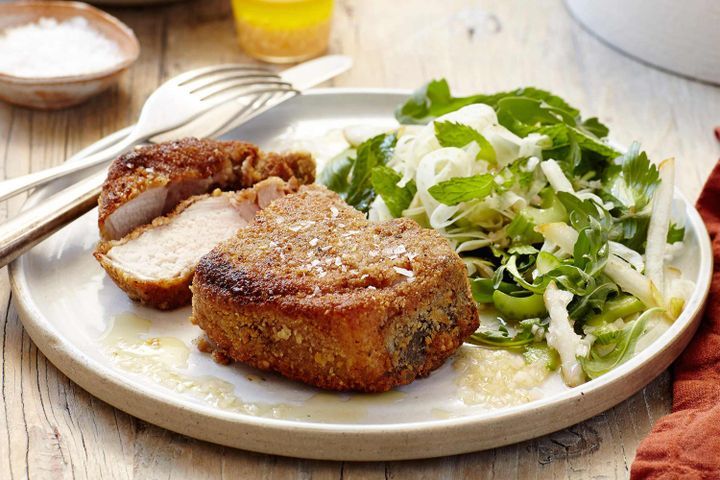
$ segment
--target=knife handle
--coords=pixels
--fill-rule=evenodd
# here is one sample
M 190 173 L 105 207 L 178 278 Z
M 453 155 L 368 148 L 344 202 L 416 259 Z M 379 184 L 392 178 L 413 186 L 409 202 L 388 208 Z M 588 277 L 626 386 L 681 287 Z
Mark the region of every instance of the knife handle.
M 64 226 L 97 206 L 97 200 L 106 174 L 104 170 L 86 179 L 79 182 L 42 201 L 34 207 L 22 212 L 13 218 L 0 225 L 0 267 L 3 267 Z

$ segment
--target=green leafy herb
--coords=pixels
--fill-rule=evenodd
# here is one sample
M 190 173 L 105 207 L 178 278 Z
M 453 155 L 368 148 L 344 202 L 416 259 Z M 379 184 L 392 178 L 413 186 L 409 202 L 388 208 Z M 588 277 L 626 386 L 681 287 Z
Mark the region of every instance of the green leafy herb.
M 540 101 L 549 106 L 563 112 L 564 116 L 575 118 L 579 116 L 579 111 L 567 103 L 564 99 L 545 90 L 532 87 L 527 87 L 488 95 L 481 94 L 464 97 L 453 97 L 448 84 L 445 79 L 431 81 L 416 90 L 406 102 L 398 107 L 395 114 L 397 120 L 404 124 L 425 124 L 437 117 L 459 109 L 470 104 L 481 103 L 497 108 L 500 101 L 506 98 L 515 97 L 523 97 Z M 600 122 L 595 121 L 589 125 L 588 130 L 597 129 Z
M 598 223 L 602 227 L 609 228 L 612 224 L 612 219 L 609 213 L 601 206 L 591 199 L 582 200 L 573 194 L 566 192 L 557 192 L 556 195 L 565 208 L 569 215 L 570 224 L 578 231 L 588 227 L 594 222 Z
M 505 293 L 512 293 L 520 290 L 516 285 L 506 282 L 502 282 L 496 283 L 493 279 L 487 278 L 470 278 L 471 290 L 474 300 L 478 303 L 485 304 L 493 302 L 493 295 L 494 291 L 499 290 Z
M 349 174 L 354 162 L 353 156 L 355 153 L 355 149 L 349 149 L 330 160 L 322 171 L 319 176 L 319 182 L 335 192 L 346 192 L 349 186 Z
M 580 129 L 593 135 L 598 138 L 604 138 L 608 136 L 609 131 L 608 127 L 601 123 L 596 117 L 586 119 L 580 126 Z
M 381 196 L 393 217 L 400 217 L 403 211 L 408 208 L 414 197 L 417 190 L 413 179 L 401 188 L 398 184 L 401 179 L 401 175 L 393 169 L 384 165 L 373 168 L 371 175 L 371 183 L 376 193 Z
M 386 165 L 392 156 L 397 139 L 395 133 L 378 135 L 366 141 L 358 146 L 355 158 L 348 157 L 340 157 L 331 162 L 321 173 L 320 181 L 330 189 L 338 193 L 350 205 L 363 212 L 367 212 L 376 194 L 371 182 L 372 170 L 377 167 Z
M 496 159 L 496 153 L 492 145 L 476 130 L 469 126 L 462 124 L 447 121 L 445 122 L 435 122 L 434 125 L 436 138 L 442 147 L 455 147 L 462 148 L 475 141 L 480 148 L 476 158 L 486 160 L 491 163 L 495 163 Z
M 439 183 L 429 188 L 428 191 L 437 201 L 447 205 L 454 205 L 472 200 L 485 198 L 493 192 L 496 187 L 493 175 L 489 174 L 485 174 L 468 177 L 457 177 Z
M 663 309 L 658 308 L 648 310 L 635 320 L 626 325 L 623 329 L 616 333 L 610 328 L 605 330 L 602 342 L 592 348 L 589 357 L 580 359 L 581 364 L 583 369 L 589 378 L 593 379 L 611 370 L 631 358 L 633 354 L 638 340 L 644 331 L 649 316 Z M 599 348 L 613 343 L 615 344 L 614 348 L 608 353 L 602 354 Z
M 685 227 L 679 227 L 676 223 L 671 223 L 669 229 L 667 237 L 667 243 L 671 244 L 683 241 L 685 234 Z
M 533 318 L 520 321 L 514 329 L 515 331 L 511 333 L 511 327 L 500 318 L 500 325 L 497 330 L 479 330 L 470 336 L 468 342 L 473 344 L 505 348 L 518 348 L 532 343 L 539 340 L 543 337 L 547 327 L 548 321 L 537 318 Z
M 660 182 L 659 173 L 656 166 L 650 162 L 645 152 L 641 152 L 638 142 L 633 142 L 627 152 L 616 160 L 620 163 L 622 175 L 617 175 L 610 184 L 610 192 L 626 206 L 632 212 L 639 212 L 651 201 L 653 193 Z
M 595 275 L 603 269 L 609 255 L 609 249 L 607 232 L 596 219 L 590 218 L 590 224 L 579 232 L 578 238 L 574 246 L 573 257 L 574 265 L 590 275 Z
M 535 224 L 528 216 L 518 213 L 508 225 L 506 232 L 514 244 L 530 245 L 536 243 L 541 243 L 543 239 L 542 235 L 535 231 Z
M 609 297 L 618 294 L 619 290 L 616 284 L 606 280 L 605 282 L 597 285 L 596 288 L 587 295 L 582 297 L 577 297 L 569 309 L 570 318 L 577 322 L 577 324 L 583 324 L 590 314 L 602 312 L 607 306 Z
M 531 245 L 513 245 L 508 248 L 508 253 L 512 254 L 525 255 L 533 255 L 538 253 L 539 251 L 537 248 Z

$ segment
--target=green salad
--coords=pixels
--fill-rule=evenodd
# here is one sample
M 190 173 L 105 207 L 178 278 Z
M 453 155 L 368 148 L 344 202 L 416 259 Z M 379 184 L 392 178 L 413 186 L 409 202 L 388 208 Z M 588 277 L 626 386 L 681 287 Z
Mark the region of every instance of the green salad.
M 445 80 L 434 80 L 423 86 L 394 112 L 401 126 L 358 143 L 323 167 L 319 180 L 372 219 L 381 220 L 403 216 L 436 230 L 449 241 L 466 264 L 472 292 L 481 312 L 481 327 L 468 341 L 481 346 L 522 352 L 528 361 L 544 361 L 549 369 L 560 368 L 565 383 L 572 387 L 604 374 L 632 357 L 643 341 L 647 345 L 679 315 L 695 286 L 667 263 L 684 239 L 684 227 L 671 217 L 675 163 L 670 159 L 655 166 L 635 142 L 624 152 L 607 143 L 608 128 L 595 118 L 583 118 L 578 110 L 551 92 L 533 88 L 461 97 L 453 96 Z

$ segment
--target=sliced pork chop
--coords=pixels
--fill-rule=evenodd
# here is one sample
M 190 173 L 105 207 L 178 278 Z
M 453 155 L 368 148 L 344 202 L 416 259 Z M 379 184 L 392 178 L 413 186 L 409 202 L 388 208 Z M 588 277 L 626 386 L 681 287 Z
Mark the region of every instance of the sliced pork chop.
M 277 198 L 297 190 L 297 181 L 286 182 L 274 176 L 258 183 L 253 187 L 236 192 L 222 192 L 218 190 L 210 194 L 195 196 L 182 202 L 175 210 L 166 216 L 157 218 L 150 224 L 138 228 L 120 240 L 100 242 L 94 255 L 116 284 L 132 299 L 159 309 L 173 309 L 190 303 L 191 293 L 189 288 L 197 263 L 201 257 L 222 241 L 230 237 L 252 220 L 257 211 L 265 207 Z
M 276 200 L 248 225 L 201 259 L 193 283 L 193 321 L 200 326 L 222 354 L 264 370 L 274 370 L 285 376 L 326 389 L 378 392 L 409 383 L 439 367 L 478 326 L 478 313 L 469 288 L 466 266 L 443 237 L 407 218 L 374 224 L 322 186 L 302 186 L 299 193 Z
M 185 138 L 181 140 L 138 148 L 117 158 L 111 165 L 99 199 L 98 225 L 102 239 L 109 240 L 120 239 L 136 228 L 172 210 L 182 201 L 194 195 L 210 192 L 215 188 L 234 190 L 249 187 L 261 180 L 273 176 L 288 180 L 294 177 L 301 183 L 310 183 L 314 182 L 315 164 L 310 154 L 302 152 L 282 154 L 261 152 L 255 145 L 238 141 L 219 141 L 208 139 Z

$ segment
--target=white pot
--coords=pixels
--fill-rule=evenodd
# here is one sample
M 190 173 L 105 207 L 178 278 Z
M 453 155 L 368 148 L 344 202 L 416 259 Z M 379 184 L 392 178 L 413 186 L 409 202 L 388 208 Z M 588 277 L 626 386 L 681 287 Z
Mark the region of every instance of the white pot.
M 582 24 L 606 42 L 627 54 L 652 65 L 700 80 L 720 84 L 720 0 L 566 0 L 566 4 L 574 17 Z

